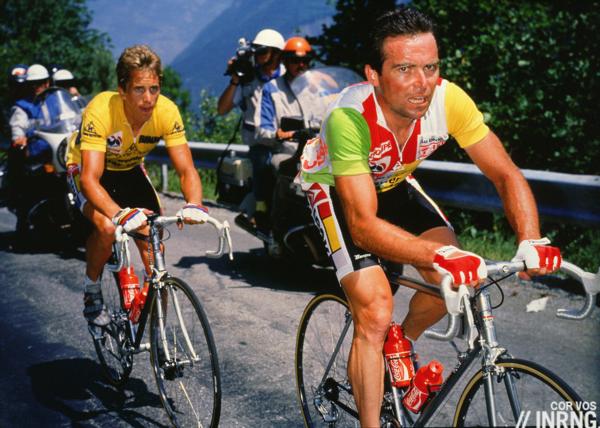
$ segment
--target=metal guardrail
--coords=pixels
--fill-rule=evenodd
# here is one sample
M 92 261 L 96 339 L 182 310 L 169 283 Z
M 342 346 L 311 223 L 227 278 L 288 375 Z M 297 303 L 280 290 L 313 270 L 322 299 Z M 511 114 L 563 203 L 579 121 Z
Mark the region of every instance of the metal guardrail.
M 540 215 L 548 220 L 595 226 L 600 225 L 600 176 L 570 174 L 522 169 L 523 174 L 528 181 L 536 198 Z M 420 183 L 432 198 L 443 205 L 487 212 L 502 212 L 502 204 L 492 183 L 473 164 L 425 160 L 414 173 Z M 215 169 L 219 158 L 227 144 L 195 142 L 189 142 L 197 168 Z M 166 165 L 169 161 L 163 142 L 145 159 L 163 164 L 162 175 L 163 189 L 166 189 Z M 248 147 L 244 145 L 230 145 L 229 150 L 234 150 L 239 157 L 247 157 Z

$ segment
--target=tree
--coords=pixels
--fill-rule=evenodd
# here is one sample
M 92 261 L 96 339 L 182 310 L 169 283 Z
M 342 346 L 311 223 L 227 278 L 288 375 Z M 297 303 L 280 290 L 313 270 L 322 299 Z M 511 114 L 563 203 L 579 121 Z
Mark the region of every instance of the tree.
M 333 24 L 323 26 L 322 34 L 316 37 L 307 37 L 307 39 L 315 49 L 319 60 L 325 64 L 347 67 L 352 69 L 363 76 L 364 56 L 368 48 L 369 30 L 376 18 L 383 13 L 396 7 L 396 2 L 392 0 L 338 0 L 336 7 L 337 12 L 333 17 Z
M 161 84 L 161 93 L 177 104 L 182 115 L 185 116 L 188 112 L 191 102 L 191 97 L 189 91 L 182 88 L 182 78 L 171 66 L 165 66 L 163 72 L 163 78 Z
M 433 17 L 437 24 L 437 36 L 442 62 L 442 74 L 462 86 L 474 99 L 485 114 L 487 121 L 504 142 L 512 157 L 522 167 L 576 173 L 598 174 L 600 161 L 600 119 L 596 105 L 597 95 L 600 91 L 600 57 L 597 53 L 597 47 L 600 43 L 600 2 L 551 2 L 539 1 L 519 2 L 508 0 L 480 1 L 456 0 L 449 2 L 438 0 L 414 0 L 413 5 Z
M 57 64 L 72 71 L 78 81 L 80 93 L 94 93 L 107 88 L 116 86 L 112 54 L 108 48 L 110 40 L 106 34 L 90 28 L 91 14 L 83 0 L 3 0 L 0 4 L 0 69 L 4 74 L 0 80 L 0 104 L 5 116 L 10 105 L 6 97 L 7 91 L 7 77 L 11 66 L 18 63 L 32 64 L 39 63 L 46 65 Z
M 519 167 L 575 173 L 598 174 L 600 162 L 600 117 L 595 103 L 600 90 L 600 55 L 596 54 L 600 41 L 600 2 L 596 0 L 581 2 L 549 2 L 538 0 L 523 2 L 511 0 L 484 0 L 476 2 L 465 0 L 413 0 L 411 5 L 430 15 L 438 25 L 436 34 L 440 51 L 442 75 L 460 85 L 470 94 L 484 113 L 487 122 L 501 138 Z M 375 17 L 394 6 L 394 1 L 338 0 L 333 24 L 323 27 L 322 35 L 310 39 L 324 63 L 347 66 L 361 73 L 367 44 L 369 28 Z M 465 154 L 454 145 L 447 144 L 435 156 L 448 160 L 465 160 Z

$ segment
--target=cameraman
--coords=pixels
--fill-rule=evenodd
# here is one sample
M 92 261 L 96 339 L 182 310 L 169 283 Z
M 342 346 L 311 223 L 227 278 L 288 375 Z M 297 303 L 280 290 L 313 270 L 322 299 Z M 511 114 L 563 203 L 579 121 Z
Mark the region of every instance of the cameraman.
M 218 101 L 217 108 L 218 114 L 223 115 L 227 113 L 234 107 L 240 107 L 242 111 L 242 128 L 241 132 L 242 142 L 250 147 L 249 155 L 253 168 L 253 193 L 256 201 L 267 200 L 260 194 L 264 187 L 265 169 L 268 164 L 270 153 L 269 148 L 258 143 L 255 137 L 255 116 L 260 105 L 263 85 L 283 74 L 284 70 L 281 64 L 281 53 L 285 43 L 283 36 L 277 31 L 270 29 L 264 29 L 258 32 L 252 43 L 254 65 L 251 76 L 234 72 L 245 67 L 238 62 L 246 60 L 246 58 L 234 57 L 229 61 L 227 74 L 231 74 L 230 82 L 221 95 Z

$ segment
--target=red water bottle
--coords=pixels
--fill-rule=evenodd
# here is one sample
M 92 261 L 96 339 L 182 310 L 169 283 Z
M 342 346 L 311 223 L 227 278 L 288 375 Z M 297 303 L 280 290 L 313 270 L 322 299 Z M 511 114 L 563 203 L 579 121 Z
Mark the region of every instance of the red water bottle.
M 406 409 L 418 414 L 427 400 L 431 392 L 438 391 L 443 383 L 443 366 L 440 362 L 433 360 L 426 366 L 419 368 L 411 383 L 410 387 L 404 396 L 402 401 Z
M 391 382 L 394 387 L 406 387 L 410 385 L 410 382 L 415 373 L 413 362 L 412 344 L 405 336 L 401 326 L 392 322 L 384 346 L 384 352 L 390 373 Z
M 123 268 L 118 272 L 118 276 L 122 294 L 123 300 L 123 306 L 125 310 L 129 310 L 135 298 L 138 293 L 139 287 L 139 279 L 135 273 L 134 268 L 130 266 L 130 267 Z
M 141 291 L 137 294 L 131 307 L 131 310 L 129 314 L 129 318 L 133 324 L 139 323 L 139 319 L 147 297 L 148 293 L 149 286 L 149 282 L 145 280 Z

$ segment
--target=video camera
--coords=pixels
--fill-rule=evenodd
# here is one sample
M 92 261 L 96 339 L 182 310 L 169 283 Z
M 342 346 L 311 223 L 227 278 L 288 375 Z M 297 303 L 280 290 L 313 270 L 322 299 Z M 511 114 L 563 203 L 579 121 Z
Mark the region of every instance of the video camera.
M 224 74 L 225 75 L 232 75 L 234 74 L 240 78 L 240 83 L 245 84 L 253 80 L 254 76 L 254 49 L 248 41 L 244 38 L 240 38 L 238 42 L 239 46 L 236 51 L 236 55 L 232 63 L 228 67 Z

